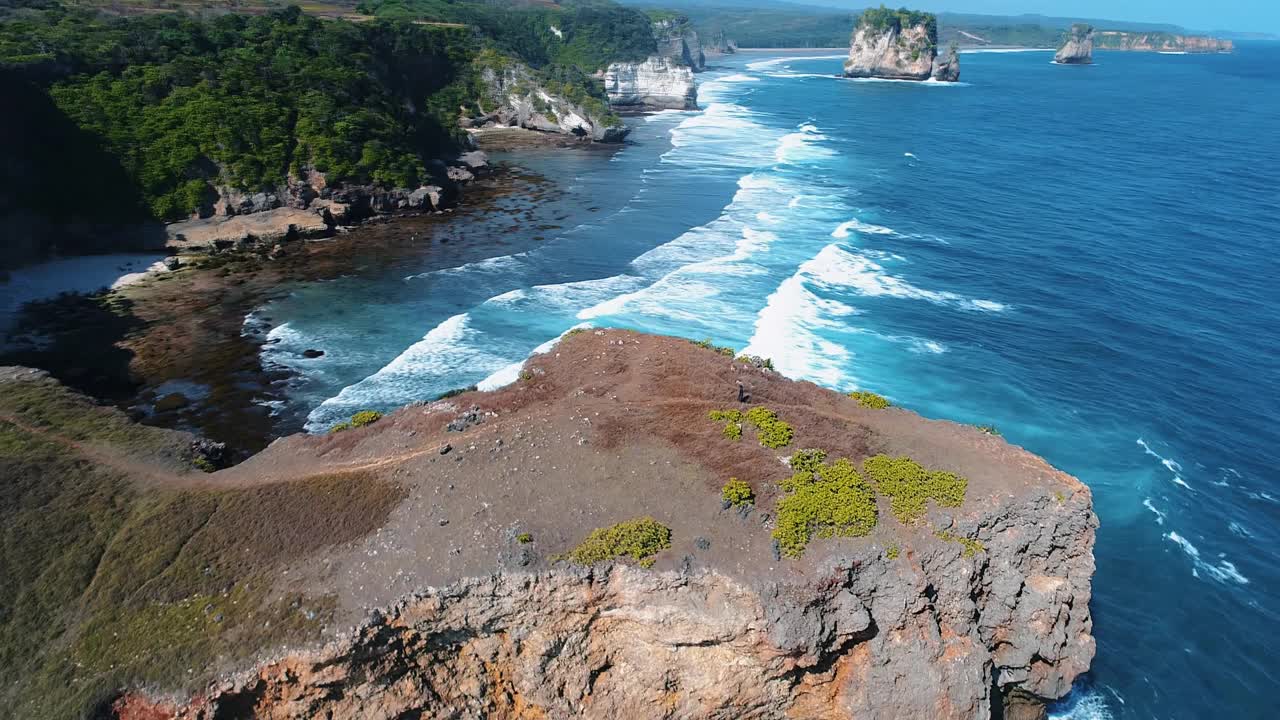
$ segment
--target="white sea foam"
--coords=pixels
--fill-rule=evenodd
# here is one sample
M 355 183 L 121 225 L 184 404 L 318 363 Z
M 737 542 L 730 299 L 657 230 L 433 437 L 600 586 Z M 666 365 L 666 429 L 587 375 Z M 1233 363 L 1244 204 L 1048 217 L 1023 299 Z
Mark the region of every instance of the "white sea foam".
M 1113 720 L 1114 716 L 1107 703 L 1105 696 L 1095 690 L 1083 690 L 1075 689 L 1048 714 L 1048 720 Z M 1113 692 L 1113 693 L 1122 704 L 1122 700 Z
M 760 220 L 760 221 L 771 225 L 779 222 L 780 218 L 772 214 L 765 211 L 761 211 L 756 214 L 756 219 Z
M 1229 530 L 1238 536 L 1244 538 L 1249 538 L 1253 537 L 1252 531 L 1250 531 L 1237 521 L 1231 521 L 1229 524 Z
M 908 152 L 904 152 L 904 157 L 906 157 L 918 160 L 918 158 L 914 153 Z
M 523 253 L 515 255 L 497 256 L 463 264 L 455 267 L 443 268 L 407 276 L 403 279 L 407 281 L 428 278 L 436 276 L 445 276 L 479 272 L 484 273 L 507 272 L 523 264 Z
M 852 230 L 864 234 L 889 235 L 895 235 L 896 233 L 893 229 L 877 225 L 864 223 L 857 219 L 853 219 L 842 223 L 831 233 L 831 237 L 843 239 L 849 237 Z
M 820 261 L 815 269 L 814 279 L 831 287 L 851 289 L 865 296 L 884 296 L 911 299 L 919 299 L 934 303 L 951 305 L 968 310 L 995 312 L 1003 311 L 1006 306 L 994 301 L 969 299 L 954 293 L 923 289 L 886 272 L 883 267 L 863 254 L 850 251 L 832 243 L 823 248 L 816 260 Z
M 787 56 L 758 61 L 746 64 L 748 69 L 757 71 L 794 61 L 837 59 L 843 59 L 847 57 L 846 53 L 837 55 L 805 56 Z
M 405 350 L 389 364 L 359 382 L 342 389 L 337 396 L 327 399 L 308 416 L 307 429 L 313 432 L 323 430 L 337 420 L 367 407 L 391 406 L 406 403 L 416 391 L 430 389 L 430 379 L 481 371 L 491 373 L 507 366 L 510 361 L 484 350 L 481 344 L 472 341 L 475 331 L 469 327 L 469 314 L 463 313 L 451 317 L 430 330 L 421 340 Z
M 778 163 L 793 163 L 819 161 L 836 155 L 831 149 L 821 146 L 818 142 L 827 139 L 812 124 L 801 125 L 798 131 L 783 136 L 779 141 L 775 151 L 775 158 Z
M 1172 475 L 1172 482 L 1189 490 L 1193 488 L 1181 477 L 1182 469 L 1181 465 L 1172 459 L 1166 458 L 1157 453 L 1147 444 L 1143 438 L 1138 438 L 1136 443 L 1143 448 L 1146 454 L 1158 459 L 1161 463 Z
M 806 379 L 833 387 L 848 385 L 853 381 L 846 371 L 852 356 L 848 349 L 821 337 L 815 330 L 835 325 L 828 316 L 838 317 L 855 313 L 854 309 L 838 302 L 819 298 L 805 286 L 805 278 L 813 269 L 809 261 L 797 273 L 779 285 L 757 316 L 754 333 L 743 353 L 770 358 L 778 370 L 787 376 Z
M 849 78 L 841 76 L 837 79 L 849 82 L 862 83 L 886 83 L 935 88 L 950 87 L 968 87 L 969 83 L 939 81 L 931 78 L 926 80 L 914 80 L 882 78 Z
M 1200 578 L 1199 571 L 1203 570 L 1207 574 L 1213 579 L 1223 583 L 1232 582 L 1239 584 L 1249 584 L 1249 579 L 1240 573 L 1231 561 L 1226 560 L 1224 555 L 1219 554 L 1216 564 L 1203 559 L 1197 547 L 1174 530 L 1164 535 L 1164 537 L 1179 546 L 1193 563 L 1193 576 Z
M 1143 505 L 1155 515 L 1156 520 L 1155 520 L 1158 525 L 1163 525 L 1166 517 L 1166 513 L 1162 512 L 1153 505 L 1150 498 L 1144 498 Z
M 729 83 L 746 82 L 759 82 L 760 78 L 757 77 L 739 73 L 717 78 L 716 77 L 715 82 Z

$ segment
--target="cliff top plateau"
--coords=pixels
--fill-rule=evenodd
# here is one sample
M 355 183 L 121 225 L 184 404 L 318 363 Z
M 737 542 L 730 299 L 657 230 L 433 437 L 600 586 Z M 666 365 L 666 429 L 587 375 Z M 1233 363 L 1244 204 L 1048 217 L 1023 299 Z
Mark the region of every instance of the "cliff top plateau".
M 11 367 L 0 373 L 0 469 L 12 499 L 1 511 L 6 528 L 0 664 L 7 678 L 0 701 L 26 717 L 216 718 L 583 717 L 940 717 L 1037 716 L 1088 667 L 1094 651 L 1088 607 L 1095 522 L 1088 487 L 987 430 L 922 418 L 871 394 L 843 395 L 777 375 L 765 361 L 681 339 L 585 329 L 527 362 L 517 382 L 492 392 L 467 391 L 388 414 L 362 413 L 334 433 L 285 437 L 242 464 L 215 472 L 220 448 L 185 433 L 144 427 L 67 390 L 39 371 Z

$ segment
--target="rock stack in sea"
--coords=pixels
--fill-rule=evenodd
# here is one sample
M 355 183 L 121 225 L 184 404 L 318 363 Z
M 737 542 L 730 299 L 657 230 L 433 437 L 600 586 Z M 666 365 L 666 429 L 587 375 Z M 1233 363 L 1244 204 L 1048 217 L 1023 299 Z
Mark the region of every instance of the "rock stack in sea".
M 866 10 L 854 30 L 849 56 L 844 65 L 844 76 L 852 78 L 868 78 L 921 81 L 929 80 L 954 81 L 959 79 L 959 55 L 953 47 L 940 62 L 937 57 L 937 17 L 929 13 L 905 10 L 891 10 L 883 8 Z
M 1054 58 L 1054 63 L 1076 65 L 1091 64 L 1094 39 L 1094 29 L 1088 24 L 1078 23 L 1073 25 L 1068 34 L 1063 45 L 1057 51 Z

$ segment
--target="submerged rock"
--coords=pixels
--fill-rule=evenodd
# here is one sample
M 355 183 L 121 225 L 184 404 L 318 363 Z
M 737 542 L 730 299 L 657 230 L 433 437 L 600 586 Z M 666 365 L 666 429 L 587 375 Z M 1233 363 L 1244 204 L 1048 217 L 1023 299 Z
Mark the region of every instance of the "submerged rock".
M 1073 25 L 1068 34 L 1064 43 L 1055 54 L 1054 62 L 1060 64 L 1091 64 L 1094 39 L 1094 29 L 1088 24 L 1078 23 Z

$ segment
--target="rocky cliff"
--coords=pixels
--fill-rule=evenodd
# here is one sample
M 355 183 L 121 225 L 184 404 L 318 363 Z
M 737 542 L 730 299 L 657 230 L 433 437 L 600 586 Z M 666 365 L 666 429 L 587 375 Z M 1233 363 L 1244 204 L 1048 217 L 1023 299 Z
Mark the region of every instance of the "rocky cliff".
M 948 55 L 944 60 L 945 67 L 937 67 L 937 39 L 936 18 L 930 14 L 905 11 L 892 11 L 883 9 L 865 11 L 854 30 L 849 56 L 844 65 L 844 76 L 852 78 L 869 78 L 922 81 L 931 79 L 948 80 L 959 77 L 959 55 Z
M 1055 53 L 1054 62 L 1060 64 L 1092 64 L 1092 53 L 1094 42 L 1094 29 L 1086 24 L 1074 24 L 1070 30 L 1063 44 Z
M 697 105 L 697 92 L 692 70 L 689 66 L 679 64 L 666 56 L 653 56 L 640 63 L 611 63 L 603 74 L 604 85 L 611 106 L 622 109 L 695 109 Z
M 960 63 L 957 45 L 951 44 L 944 55 L 935 59 L 931 76 L 932 80 L 943 82 L 957 82 L 960 78 Z
M 977 428 L 936 421 L 781 378 L 761 360 L 739 359 L 683 340 L 616 331 L 586 331 L 528 362 L 513 386 L 406 407 L 363 428 L 283 439 L 244 463 L 206 476 L 191 469 L 190 436 L 130 426 L 124 417 L 69 398 L 43 378 L 0 373 L 0 425 L 12 478 L 36 478 L 56 514 L 1 511 L 15 538 L 44 538 L 26 551 L 48 563 L 97 558 L 98 576 L 60 575 L 67 588 L 5 564 L 19 612 L 0 619 L 30 627 L 52 609 L 35 601 L 34 588 L 72 598 L 84 613 L 0 657 L 7 678 L 0 700 L 26 717 L 64 717 L 75 702 L 97 702 L 99 714 L 130 720 L 173 718 L 783 718 L 945 718 L 1034 717 L 1087 669 L 1094 652 L 1089 605 L 1095 521 L 1087 486 Z M 794 513 L 824 508 L 822 493 L 795 503 L 809 482 L 848 501 L 827 522 L 814 517 L 807 546 L 793 546 Z M 608 560 L 591 538 L 622 538 L 619 522 L 644 515 L 665 532 L 638 545 L 605 545 L 640 560 Z M 76 502 L 88 472 L 110 478 L 93 504 Z M 846 511 L 869 503 L 871 514 L 852 531 Z M 874 463 L 908 470 L 891 484 Z
M 1096 34 L 1095 43 L 1099 49 L 1143 52 L 1204 53 L 1230 53 L 1234 51 L 1234 41 L 1206 36 L 1179 35 L 1170 33 L 1158 32 L 1147 33 L 1114 31 L 1101 31 Z
M 694 73 L 705 70 L 705 54 L 697 33 L 687 18 L 683 16 L 677 16 L 673 18 L 658 20 L 653 23 L 653 31 L 659 54 L 676 62 L 676 64 L 688 66 Z
M 488 95 L 489 105 L 481 105 L 479 116 L 461 118 L 464 127 L 507 126 L 563 134 L 600 142 L 620 142 L 630 130 L 611 110 L 607 100 L 589 95 L 580 88 L 548 81 L 523 64 L 511 59 L 482 68 L 480 77 Z

